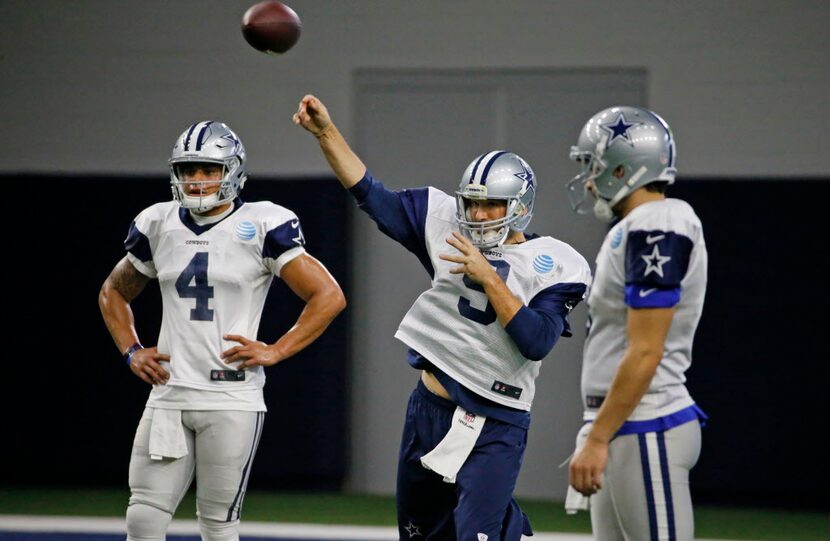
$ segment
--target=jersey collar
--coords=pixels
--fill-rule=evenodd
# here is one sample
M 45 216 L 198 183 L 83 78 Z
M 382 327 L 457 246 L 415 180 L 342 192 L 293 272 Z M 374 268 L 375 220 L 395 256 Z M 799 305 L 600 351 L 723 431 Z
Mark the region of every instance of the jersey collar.
M 238 195 L 233 201 L 233 210 L 221 220 L 210 224 L 200 225 L 196 223 L 188 210 L 180 207 L 178 211 L 179 217 L 183 224 L 196 235 L 200 235 L 221 223 L 234 214 L 244 203 Z

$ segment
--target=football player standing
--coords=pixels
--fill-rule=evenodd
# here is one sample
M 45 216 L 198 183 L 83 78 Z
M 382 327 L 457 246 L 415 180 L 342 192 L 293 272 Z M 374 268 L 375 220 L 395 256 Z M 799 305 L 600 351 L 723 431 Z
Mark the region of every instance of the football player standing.
M 177 139 L 169 161 L 173 201 L 158 203 L 142 211 L 132 224 L 125 242 L 126 255 L 115 267 L 101 288 L 99 303 L 106 325 L 132 373 L 153 386 L 135 436 L 129 471 L 130 498 L 127 513 L 128 541 L 162 541 L 174 512 L 195 476 L 197 483 L 197 510 L 202 539 L 209 541 L 237 541 L 239 517 L 251 467 L 263 427 L 266 408 L 263 396 L 264 369 L 297 353 L 318 338 L 346 303 L 340 287 L 323 265 L 304 250 L 305 241 L 298 217 L 291 211 L 270 202 L 243 202 L 238 195 L 247 178 L 245 149 L 237 136 L 224 123 L 207 121 L 195 123 Z M 307 304 L 293 327 L 272 345 L 255 340 L 268 289 L 276 274 Z M 130 304 L 152 278 L 159 280 L 164 312 L 157 346 L 143 347 L 135 330 Z
M 596 114 L 585 124 L 569 156 L 582 166 L 582 172 L 567 184 L 574 208 L 581 213 L 592 211 L 602 221 L 618 220 L 610 229 L 597 256 L 594 280 L 587 301 L 591 325 L 585 345 L 581 383 L 586 423 L 577 437 L 577 450 L 570 463 L 570 486 L 590 499 L 593 532 L 596 540 L 692 540 L 694 527 L 688 477 L 700 454 L 702 421 L 706 418 L 686 390 L 684 374 L 691 364 L 693 338 L 702 312 L 707 278 L 707 253 L 700 220 L 687 202 L 665 196 L 666 187 L 675 181 L 676 148 L 668 123 L 650 110 L 626 106 L 608 108 Z
M 568 245 L 556 239 L 523 233 L 531 217 L 537 186 L 532 169 L 519 155 L 504 151 L 490 151 L 474 159 L 465 171 L 454 197 L 432 187 L 392 192 L 373 178 L 336 128 L 323 104 L 314 96 L 304 96 L 293 119 L 314 135 L 340 182 L 385 233 L 416 255 L 432 280 L 432 287 L 420 295 L 403 319 L 395 336 L 409 347 L 408 363 L 420 372 L 420 379 L 409 400 L 399 457 L 396 498 L 400 539 L 414 538 L 471 541 L 519 541 L 523 534 L 532 534 L 529 522 L 512 497 L 525 449 L 539 361 L 549 353 L 560 336 L 570 336 L 568 313 L 583 297 L 591 277 L 586 260 Z

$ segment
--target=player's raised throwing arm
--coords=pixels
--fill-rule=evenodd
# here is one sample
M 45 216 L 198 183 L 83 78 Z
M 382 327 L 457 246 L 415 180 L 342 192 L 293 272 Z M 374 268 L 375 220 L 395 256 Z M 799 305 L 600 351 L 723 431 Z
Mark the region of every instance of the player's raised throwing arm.
M 327 109 L 319 99 L 312 95 L 306 95 L 301 100 L 297 112 L 293 116 L 294 123 L 300 125 L 316 137 L 325 156 L 334 172 L 343 186 L 347 189 L 351 188 L 362 179 L 366 171 L 366 167 L 360 159 L 352 150 L 342 135 L 332 121 Z
M 362 161 L 351 149 L 332 121 L 327 109 L 319 99 L 311 95 L 306 95 L 300 102 L 297 113 L 293 115 L 293 122 L 302 126 L 316 137 L 323 153 L 340 182 L 355 198 L 360 208 L 364 211 L 377 223 L 380 230 L 417 255 L 427 267 L 431 266 L 424 241 L 424 224 L 428 193 L 426 188 L 412 190 L 392 191 L 385 188 L 382 183 L 373 178 Z

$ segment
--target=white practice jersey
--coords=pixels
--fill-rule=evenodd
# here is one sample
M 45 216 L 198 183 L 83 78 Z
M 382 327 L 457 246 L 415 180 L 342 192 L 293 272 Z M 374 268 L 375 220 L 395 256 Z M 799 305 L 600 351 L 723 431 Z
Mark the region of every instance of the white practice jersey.
M 693 339 L 702 311 L 707 279 L 707 253 L 700 220 L 688 203 L 677 199 L 667 199 L 639 205 L 608 232 L 597 257 L 595 277 L 588 298 L 590 328 L 584 351 L 582 378 L 582 393 L 586 408 L 585 419 L 592 420 L 611 385 L 627 346 L 627 309 L 634 308 L 675 307 L 675 313 L 665 342 L 663 357 L 647 391 L 629 419 L 633 421 L 653 420 L 673 413 L 694 404 L 685 386 L 685 373 L 691 364 Z
M 223 372 L 233 368 L 220 358 L 221 352 L 239 344 L 222 339 L 225 334 L 235 334 L 256 340 L 263 307 L 274 275 L 278 276 L 283 265 L 304 252 L 304 239 L 297 216 L 289 210 L 270 202 L 244 203 L 237 198 L 232 213 L 217 223 L 201 226 L 194 222 L 192 216 L 175 202 L 158 203 L 140 213 L 131 227 L 125 244 L 130 262 L 145 276 L 158 279 L 163 303 L 162 323 L 157 347 L 159 352 L 170 355 L 169 378 L 166 386 L 155 386 L 148 406 L 156 395 L 181 406 L 181 396 L 190 397 L 201 405 L 206 396 L 216 396 L 219 402 L 227 402 L 227 396 L 260 396 L 266 377 L 261 366 L 245 369 L 242 382 Z M 170 388 L 183 388 L 179 396 L 170 397 Z M 213 395 L 206 395 L 197 391 L 218 391 Z
M 419 296 L 402 321 L 395 336 L 422 355 L 448 375 L 473 392 L 499 404 L 522 410 L 530 410 L 535 391 L 535 381 L 542 363 L 525 358 L 500 323 L 482 288 L 462 274 L 452 274 L 448 271 L 458 264 L 439 259 L 439 254 L 447 254 L 455 251 L 446 241 L 458 228 L 455 217 L 456 203 L 454 198 L 434 188 L 429 188 L 424 231 L 424 240 L 428 257 L 434 271 L 431 288 Z M 590 268 L 584 258 L 569 245 L 550 237 L 537 237 L 522 243 L 500 246 L 483 252 L 514 295 L 526 305 L 539 293 L 553 286 L 575 284 L 581 293 L 590 282 Z M 582 293 L 572 303 L 580 302 Z

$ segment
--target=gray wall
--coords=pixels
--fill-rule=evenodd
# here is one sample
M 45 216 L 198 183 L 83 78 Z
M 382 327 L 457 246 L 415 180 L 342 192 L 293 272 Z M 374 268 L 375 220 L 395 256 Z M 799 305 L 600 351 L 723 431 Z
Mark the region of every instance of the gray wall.
M 830 18 L 830 3 L 823 1 L 740 0 L 735 2 L 593 1 L 346 1 L 296 0 L 290 3 L 305 21 L 299 44 L 283 57 L 273 58 L 248 48 L 239 31 L 239 21 L 250 0 L 111 1 L 3 0 L 0 4 L 0 118 L 8 139 L 0 148 L 0 167 L 4 171 L 160 171 L 174 136 L 196 118 L 222 118 L 243 135 L 254 172 L 321 173 L 327 170 L 313 145 L 287 122 L 300 96 L 311 91 L 326 99 L 347 134 L 354 135 L 359 128 L 353 116 L 352 74 L 356 68 L 641 67 L 649 71 L 648 103 L 672 123 L 679 145 L 679 166 L 684 174 L 805 175 L 828 173 L 822 145 L 830 84 L 830 48 L 825 24 Z
M 164 173 L 167 155 L 175 136 L 195 119 L 220 119 L 231 125 L 245 141 L 253 174 L 304 175 L 328 172 L 312 140 L 289 122 L 300 96 L 311 91 L 325 100 L 344 132 L 355 142 L 370 142 L 371 110 L 360 111 L 355 75 L 359 69 L 506 69 L 555 70 L 622 68 L 645 72 L 646 102 L 670 121 L 678 141 L 680 172 L 685 175 L 805 176 L 830 174 L 823 128 L 830 117 L 826 98 L 830 93 L 830 46 L 825 28 L 830 16 L 830 2 L 736 1 L 732 2 L 534 1 L 291 1 L 305 25 L 296 49 L 277 59 L 251 50 L 242 40 L 238 23 L 249 1 L 85 2 L 3 0 L 0 7 L 0 121 L 6 136 L 0 148 L 0 171 Z M 361 387 L 361 373 L 413 378 L 400 364 L 403 347 L 391 348 L 388 367 L 356 363 L 354 398 L 353 489 L 389 493 L 404 396 L 386 396 L 382 390 Z M 548 472 L 560 461 L 558 439 L 573 437 L 564 426 L 543 426 L 544 412 L 536 416 L 526 470 L 520 482 L 520 495 L 561 497 L 562 475 Z M 355 325 L 388 339 L 395 322 L 412 301 L 411 294 L 392 288 L 382 311 L 373 313 L 358 295 L 351 299 Z M 548 161 L 564 162 L 568 149 L 558 142 L 563 135 L 578 133 L 579 122 L 552 126 Z M 573 385 L 562 387 L 561 407 L 577 415 L 577 391 Z M 372 250 L 355 245 L 355 282 L 359 281 L 361 265 L 372 263 Z M 448 151 L 464 165 L 470 158 L 468 148 L 454 146 Z M 389 134 L 407 138 L 408 124 L 386 126 Z M 545 396 L 537 405 L 545 412 L 559 406 L 556 401 Z M 357 239 L 371 238 L 365 223 L 356 226 Z M 541 192 L 557 193 L 556 177 Z M 442 174 L 448 190 L 458 176 Z M 535 132 L 543 145 L 547 130 L 537 126 Z M 586 243 L 594 233 L 576 239 Z M 354 339 L 356 356 L 362 346 Z

